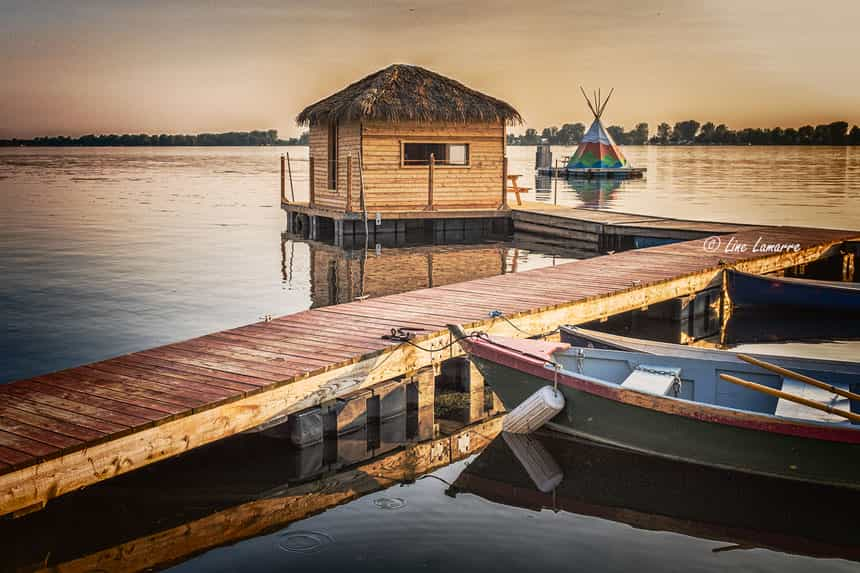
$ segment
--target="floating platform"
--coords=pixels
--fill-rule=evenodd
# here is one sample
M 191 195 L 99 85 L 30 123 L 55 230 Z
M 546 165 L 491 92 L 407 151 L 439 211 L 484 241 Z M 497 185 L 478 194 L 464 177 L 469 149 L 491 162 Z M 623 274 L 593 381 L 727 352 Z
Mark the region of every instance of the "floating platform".
M 353 244 L 363 244 L 365 235 L 375 240 L 385 238 L 397 237 L 401 240 L 413 240 L 447 234 L 452 229 L 467 235 L 483 235 L 509 232 L 511 209 L 505 205 L 494 209 L 478 208 L 369 211 L 369 212 L 335 210 L 300 202 L 282 202 L 281 206 L 287 217 L 287 232 L 313 240 L 331 238 L 337 246 L 347 246 Z
M 512 209 L 513 228 L 519 241 L 521 233 L 528 234 L 532 243 L 577 249 L 590 253 L 629 249 L 745 231 L 756 228 L 752 225 L 704 221 L 695 221 L 552 204 L 532 201 Z
M 587 179 L 600 178 L 615 178 L 619 179 L 630 178 L 642 178 L 648 168 L 625 167 L 627 168 L 598 168 L 588 169 L 561 167 L 545 167 L 536 169 L 537 174 L 541 176 L 547 176 L 563 178 L 583 178 Z
M 560 324 L 581 324 L 705 290 L 720 283 L 724 266 L 752 273 L 773 272 L 838 254 L 846 241 L 859 239 L 860 232 L 788 227 L 751 227 L 722 238 L 722 244 L 754 244 L 758 241 L 797 243 L 797 251 L 778 253 L 712 251 L 713 242 L 700 239 L 623 252 L 514 274 L 508 274 L 310 310 L 0 386 L 0 515 L 20 515 L 41 508 L 51 499 L 264 424 L 277 416 L 289 415 L 396 378 L 439 369 L 442 362 L 462 354 L 445 326 L 451 323 L 501 336 L 524 337 L 551 333 Z M 385 338 L 393 328 L 413 332 L 415 345 Z

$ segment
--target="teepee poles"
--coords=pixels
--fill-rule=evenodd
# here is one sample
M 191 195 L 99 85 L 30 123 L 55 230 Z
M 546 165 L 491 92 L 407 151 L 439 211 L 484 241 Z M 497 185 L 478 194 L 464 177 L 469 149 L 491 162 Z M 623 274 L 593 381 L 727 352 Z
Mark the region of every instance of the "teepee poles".
M 598 115 L 590 99 L 582 87 L 580 85 L 580 89 L 584 97 L 585 98 L 589 108 L 591 110 L 595 117 L 598 117 Z
M 582 86 L 579 87 L 587 103 L 595 118 L 600 119 L 610 98 L 614 92 L 614 88 L 611 88 L 609 94 L 605 100 L 602 99 L 602 94 L 600 89 L 593 91 L 593 95 L 591 98 L 587 95 Z
M 600 107 L 599 112 L 599 116 L 597 117 L 601 117 L 609 100 L 614 92 L 614 88 L 611 88 L 609 93 L 606 99 L 605 99 Z

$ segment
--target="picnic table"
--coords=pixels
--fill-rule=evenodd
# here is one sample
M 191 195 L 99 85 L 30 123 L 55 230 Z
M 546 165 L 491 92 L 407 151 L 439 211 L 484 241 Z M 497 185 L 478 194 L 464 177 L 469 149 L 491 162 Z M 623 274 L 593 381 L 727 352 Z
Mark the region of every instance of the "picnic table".
M 527 187 L 521 187 L 518 183 L 518 179 L 523 175 L 517 174 L 510 174 L 506 176 L 510 183 L 510 187 L 506 187 L 506 192 L 512 192 L 515 194 L 517 205 L 522 205 L 520 193 L 527 192 L 531 189 Z

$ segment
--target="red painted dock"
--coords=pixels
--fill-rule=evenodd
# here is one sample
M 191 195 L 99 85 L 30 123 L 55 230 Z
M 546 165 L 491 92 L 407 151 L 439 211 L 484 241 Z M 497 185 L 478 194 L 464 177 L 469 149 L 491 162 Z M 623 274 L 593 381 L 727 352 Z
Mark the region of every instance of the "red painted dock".
M 799 253 L 707 252 L 701 239 L 589 259 L 556 266 L 316 309 L 0 386 L 0 515 L 37 509 L 51 498 L 256 426 L 280 413 L 297 411 L 333 397 L 437 363 L 460 352 L 454 348 L 432 353 L 380 338 L 394 328 L 412 329 L 420 345 L 442 348 L 450 338 L 444 326 L 450 322 L 499 334 L 521 336 L 547 333 L 563 322 L 580 323 L 700 291 L 718 279 L 722 263 L 750 272 L 769 272 L 809 262 L 834 252 L 843 241 L 858 238 L 859 232 L 773 227 L 749 229 L 734 234 L 735 242 L 753 245 L 760 236 L 771 242 L 800 243 Z M 502 319 L 489 319 L 492 310 L 500 310 L 517 327 Z

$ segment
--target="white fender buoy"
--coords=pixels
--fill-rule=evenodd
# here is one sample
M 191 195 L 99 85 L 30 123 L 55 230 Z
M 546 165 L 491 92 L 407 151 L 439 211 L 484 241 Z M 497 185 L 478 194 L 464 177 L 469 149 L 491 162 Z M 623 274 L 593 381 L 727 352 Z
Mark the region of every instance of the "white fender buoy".
M 564 475 L 562 470 L 552 456 L 536 438 L 523 434 L 513 434 L 503 431 L 502 436 L 507 445 L 534 483 L 537 489 L 543 493 L 548 493 L 552 491 L 562 482 Z
M 503 430 L 512 433 L 529 433 L 538 429 L 560 412 L 564 407 L 565 401 L 561 392 L 551 386 L 544 386 L 530 396 L 505 416 L 503 424 Z

